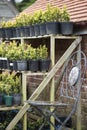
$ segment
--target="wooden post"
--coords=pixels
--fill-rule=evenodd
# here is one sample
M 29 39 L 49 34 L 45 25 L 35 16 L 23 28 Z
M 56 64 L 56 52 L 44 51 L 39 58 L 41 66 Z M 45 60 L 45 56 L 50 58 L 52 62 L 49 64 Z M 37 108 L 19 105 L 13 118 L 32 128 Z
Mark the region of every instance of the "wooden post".
M 50 38 L 51 42 L 50 40 L 50 53 L 51 57 L 50 55 L 51 59 L 51 63 L 52 67 L 54 66 L 55 62 L 55 40 L 53 34 Z M 51 87 L 50 88 L 50 101 L 54 101 L 55 99 L 55 82 L 53 77 L 50 83 Z M 54 118 L 52 116 L 51 119 L 50 119 L 53 124 L 55 124 Z M 52 125 L 50 126 L 51 130 L 54 130 L 54 127 Z M 52 112 L 54 108 L 51 108 L 51 110 Z
M 49 83 L 56 73 L 64 63 L 69 56 L 70 56 L 74 49 L 78 46 L 82 39 L 81 37 L 78 37 L 70 46 L 63 55 L 57 62 L 55 65 L 47 75 L 38 87 L 33 93 L 31 96 L 24 105 L 14 118 L 7 127 L 6 130 L 12 130 L 17 123 L 22 117 L 25 113 L 30 107 L 30 105 L 28 103 L 29 100 L 33 100 L 33 101 L 37 99 L 37 98 L 44 89 L 48 83 Z
M 81 94 L 80 92 L 79 100 L 77 106 L 77 122 L 76 126 L 77 128 L 75 129 L 80 130 L 81 130 Z M 79 53 L 77 57 L 78 59 L 76 60 L 80 61 L 81 57 L 81 54 Z M 78 84 L 78 89 L 81 83 L 81 78 L 80 76 L 80 80 Z M 79 50 L 81 51 L 81 44 L 79 44 L 78 49 Z
M 22 74 L 22 88 L 23 100 L 22 98 L 23 102 L 22 100 L 23 104 L 27 99 L 27 91 L 26 86 L 27 80 L 26 79 L 27 77 L 25 73 L 23 71 Z M 23 130 L 27 130 L 27 113 L 25 113 L 23 117 Z
M 24 38 L 21 37 L 21 44 L 24 44 Z

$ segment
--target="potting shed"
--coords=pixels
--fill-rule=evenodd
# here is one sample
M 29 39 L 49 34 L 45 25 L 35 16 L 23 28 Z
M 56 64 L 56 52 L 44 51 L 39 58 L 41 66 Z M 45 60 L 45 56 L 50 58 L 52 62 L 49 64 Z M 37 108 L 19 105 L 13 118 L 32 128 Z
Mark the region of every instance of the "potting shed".
M 87 2 L 84 0 L 85 1 L 76 0 L 72 1 L 68 0 L 60 1 L 62 0 L 48 0 L 50 1 L 45 0 L 41 1 L 42 0 L 37 0 L 33 5 L 23 11 L 23 15 L 25 13 L 29 13 L 33 14 L 34 12 L 35 11 L 40 9 L 45 10 L 47 6 L 47 4 L 51 3 L 53 7 L 58 7 L 62 8 L 62 6 L 63 4 L 67 6 L 68 11 L 70 15 L 71 21 L 73 21 L 74 26 L 73 35 L 71 34 L 64 35 L 60 34 L 50 34 L 35 36 L 22 36 L 10 38 L 10 40 L 16 40 L 16 41 L 20 40 L 22 44 L 25 42 L 33 44 L 34 47 L 36 47 L 41 43 L 42 45 L 42 43 L 47 45 L 49 51 L 49 55 L 51 59 L 51 65 L 50 69 L 47 73 L 41 72 L 32 73 L 27 71 L 28 72 L 22 72 L 22 85 L 23 91 L 22 89 L 23 94 L 23 98 L 24 104 L 15 117 L 10 123 L 7 127 L 6 130 L 10 130 L 14 128 L 14 127 L 22 117 L 24 117 L 23 128 L 23 130 L 27 130 L 27 113 L 26 113 L 29 109 L 30 108 L 29 101 L 34 101 L 38 98 L 41 93 L 46 87 L 48 84 L 49 82 L 50 84 L 50 91 L 51 92 L 47 91 L 48 97 L 50 94 L 50 101 L 54 101 L 55 99 L 55 80 L 54 76 L 59 73 L 59 75 L 56 79 L 62 75 L 63 74 L 61 70 L 60 70 L 68 57 L 71 55 L 74 50 L 82 50 L 86 55 L 87 56 L 86 48 L 87 32 L 87 14 L 86 10 Z M 87 90 L 86 77 L 87 79 L 86 74 L 84 80 L 84 84 L 82 87 L 82 101 L 80 98 L 77 108 L 77 122 L 76 124 L 77 130 L 81 130 L 81 100 L 82 102 L 82 118 L 85 126 L 86 124 L 86 117 L 87 119 L 86 106 L 87 95 L 86 92 Z M 34 82 L 31 77 L 31 76 L 34 77 L 35 75 L 35 78 L 41 76 L 43 77 L 42 82 L 37 85 L 33 93 L 31 92 L 30 94 L 30 92 L 32 85 L 31 83 L 31 86 L 29 86 L 25 84 L 28 84 L 30 80 L 33 82 Z M 29 94 L 29 96 L 27 92 L 27 87 L 28 86 L 28 90 Z M 59 82 L 59 80 L 57 80 L 57 85 Z M 29 98 L 28 100 L 27 96 L 27 94 Z M 52 130 L 54 129 L 52 128 L 51 128 Z M 35 83 L 37 82 L 36 80 Z M 81 94 L 80 97 L 81 99 Z

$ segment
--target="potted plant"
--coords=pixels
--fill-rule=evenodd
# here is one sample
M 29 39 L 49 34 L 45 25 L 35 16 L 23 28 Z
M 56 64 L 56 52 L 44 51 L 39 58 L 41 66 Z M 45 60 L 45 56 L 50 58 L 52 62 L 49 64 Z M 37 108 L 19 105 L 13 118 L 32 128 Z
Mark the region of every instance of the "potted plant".
M 13 97 L 13 104 L 16 105 L 20 105 L 21 103 L 21 98 L 22 96 L 20 92 L 21 90 L 20 86 L 21 88 L 20 76 L 16 76 L 18 75 L 14 76 L 14 83 L 12 87 Z
M 6 54 L 7 59 L 8 57 L 9 67 L 7 67 L 11 70 L 17 70 L 16 60 L 18 59 L 18 53 L 17 44 L 14 40 L 13 42 L 10 42 L 8 46 L 8 49 L 6 50 L 8 50 Z
M 61 10 L 60 24 L 61 33 L 64 35 L 69 35 L 73 34 L 73 22 L 70 21 L 70 16 L 68 12 L 66 7 L 64 6 Z
M 39 36 L 40 34 L 40 24 L 42 21 L 42 17 L 43 13 L 42 10 L 38 10 L 40 11 L 35 12 L 33 16 L 33 22 L 34 26 L 35 36 Z
M 26 44 L 19 44 L 18 48 L 17 46 L 18 54 L 17 53 L 18 56 L 16 62 L 18 72 L 19 71 L 26 71 L 27 69 L 27 61 L 25 53 L 26 53 Z
M 9 38 L 8 39 L 13 37 L 13 28 L 15 24 L 12 24 L 15 22 L 9 21 L 5 22 L 7 21 L 3 21 L 1 24 L 3 30 L 2 30 L 5 34 L 5 38 Z
M 35 16 L 31 15 L 29 17 L 29 23 L 30 33 L 30 37 L 35 36 L 34 25 L 34 17 Z
M 37 48 L 35 48 L 31 47 L 29 54 L 29 63 L 28 61 L 29 70 L 35 72 L 39 70 L 39 60 L 37 56 Z
M 40 45 L 39 50 L 39 56 L 40 60 L 39 63 L 39 67 L 40 71 L 48 71 L 50 66 L 51 61 L 48 57 L 48 50 L 46 46 L 47 45 Z
M 20 82 L 20 77 L 16 75 L 16 72 L 14 71 L 11 73 L 7 72 L 9 71 L 5 71 L 0 75 L 2 86 L 3 84 L 3 91 L 5 95 L 4 96 L 5 104 L 6 106 L 10 106 L 14 104 L 13 103 L 16 105 L 19 105 L 21 102 L 21 96 L 20 92 L 21 88 L 20 90 L 21 85 Z
M 4 85 L 3 90 L 5 95 L 4 96 L 5 105 L 8 106 L 12 106 L 13 95 L 12 97 L 11 93 L 12 95 L 12 88 L 13 78 L 13 74 L 11 74 L 7 71 L 3 71 L 5 72 L 1 72 L 3 73 L 0 75 L 2 83 L 4 83 Z
M 42 17 L 45 17 L 46 29 L 46 33 L 49 34 L 59 34 L 60 32 L 59 24 L 60 16 L 60 8 L 56 7 L 52 7 L 51 5 L 48 5 L 46 10 L 44 14 L 43 13 L 44 16 Z
M 27 62 L 25 53 L 26 45 L 27 44 L 19 44 L 19 46 L 17 46 L 17 45 L 15 42 L 11 43 L 8 45 L 8 51 L 6 55 L 9 60 L 10 69 L 11 67 L 12 69 L 18 71 L 16 70 L 21 71 L 26 71 L 27 69 Z
M 9 84 L 6 84 L 5 87 L 5 93 L 4 97 L 5 105 L 8 106 L 12 106 L 13 104 L 13 96 L 10 94 L 12 94 L 11 87 L 13 87 Z
M 18 34 L 18 36 L 22 37 L 29 36 L 30 36 L 30 32 L 29 23 L 31 19 L 30 15 L 22 13 L 20 15 L 16 17 L 16 25 L 17 29 L 16 30 Z

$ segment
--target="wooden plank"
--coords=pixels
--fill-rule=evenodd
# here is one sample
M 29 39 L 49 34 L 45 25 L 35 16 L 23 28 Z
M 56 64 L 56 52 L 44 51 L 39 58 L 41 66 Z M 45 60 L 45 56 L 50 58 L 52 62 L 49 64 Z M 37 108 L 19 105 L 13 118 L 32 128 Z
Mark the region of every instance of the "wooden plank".
M 22 117 L 28 109 L 29 109 L 30 105 L 28 105 L 28 101 L 31 100 L 33 100 L 34 101 L 40 94 L 44 89 L 46 86 L 54 76 L 58 70 L 64 63 L 69 56 L 70 56 L 73 51 L 78 45 L 81 41 L 82 38 L 80 37 L 78 37 L 70 46 L 66 51 L 64 54 L 55 65 L 52 69 L 47 75 L 38 87 L 31 96 L 28 100 L 26 104 L 24 104 L 24 106 L 22 108 L 15 117 L 10 123 L 7 127 L 6 130 L 12 130 L 17 123 Z
M 21 109 L 23 107 L 21 106 L 14 106 L 8 107 L 2 106 L 1 108 L 0 106 L 0 111 L 7 111 L 12 110 Z
M 26 75 L 23 71 L 22 74 L 22 91 L 23 99 L 22 99 L 24 103 L 27 99 L 27 91 L 26 86 L 27 82 L 26 78 L 28 77 Z M 25 113 L 23 119 L 23 130 L 27 130 L 27 113 Z
M 77 105 L 77 123 L 76 121 L 77 125 L 76 123 L 77 130 L 81 130 L 81 92 L 79 98 Z M 80 61 L 81 59 L 81 55 L 82 54 L 78 53 L 77 60 Z M 79 87 L 81 84 L 81 76 L 80 79 L 78 83 L 78 89 Z M 81 51 L 81 45 L 80 43 L 77 49 Z M 78 90 L 78 91 L 79 91 L 80 90 Z
M 54 66 L 55 62 L 55 41 L 54 36 L 51 36 L 51 37 L 50 41 L 51 39 L 50 44 L 50 49 L 51 53 L 50 51 L 51 57 L 50 55 L 51 59 L 51 63 L 52 67 Z M 50 101 L 54 101 L 55 99 L 55 82 L 53 77 L 50 83 Z M 53 124 L 55 124 L 55 121 L 53 116 L 52 115 L 50 119 Z M 50 130 L 54 130 L 54 128 L 51 124 L 50 129 Z M 54 108 L 51 107 L 51 111 L 53 111 Z
M 38 39 L 43 38 L 47 38 L 52 36 L 57 39 L 76 39 L 78 37 L 76 36 L 68 36 L 56 35 L 51 34 L 49 35 L 40 36 L 36 37 L 37 36 L 29 37 L 19 37 L 11 38 L 11 40 L 16 40 L 27 39 L 25 40 L 30 39 L 36 39 L 40 38 Z

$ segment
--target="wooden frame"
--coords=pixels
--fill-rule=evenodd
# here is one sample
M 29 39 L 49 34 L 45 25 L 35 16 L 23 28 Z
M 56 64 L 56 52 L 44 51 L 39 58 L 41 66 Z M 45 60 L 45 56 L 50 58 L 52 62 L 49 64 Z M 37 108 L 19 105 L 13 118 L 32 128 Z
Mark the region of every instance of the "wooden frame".
M 53 60 L 52 62 L 53 68 L 51 70 L 44 79 L 38 87 L 31 96 L 25 103 L 24 105 L 15 117 L 10 123 L 7 127 L 6 130 L 12 130 L 14 127 L 26 112 L 30 107 L 30 105 L 28 103 L 29 100 L 33 100 L 33 101 L 37 99 L 37 98 L 40 94 L 45 88 L 48 83 L 51 82 L 51 101 L 54 100 L 54 93 L 52 95 L 52 90 L 54 91 L 54 78 L 53 78 L 56 73 L 64 63 L 66 60 L 77 46 L 78 46 L 82 39 L 81 37 L 65 37 L 59 36 L 61 37 L 52 35 L 50 36 L 51 40 L 51 49 L 50 49 L 52 54 L 51 55 L 51 59 Z M 57 38 L 62 39 L 72 39 L 72 38 L 76 39 L 70 46 L 63 55 L 54 66 L 54 55 L 55 51 L 54 49 L 53 51 L 53 47 L 52 49 L 53 45 L 55 50 L 55 44 L 54 46 L 55 43 L 54 40 L 55 39 Z M 25 78 L 22 80 L 26 80 Z M 23 130 L 27 130 L 25 129 L 27 128 L 23 129 Z M 25 83 L 27 82 L 25 81 L 24 81 Z M 38 38 L 40 38 L 39 36 Z M 27 39 L 26 37 L 25 39 Z M 25 123 L 26 125 L 26 122 Z

